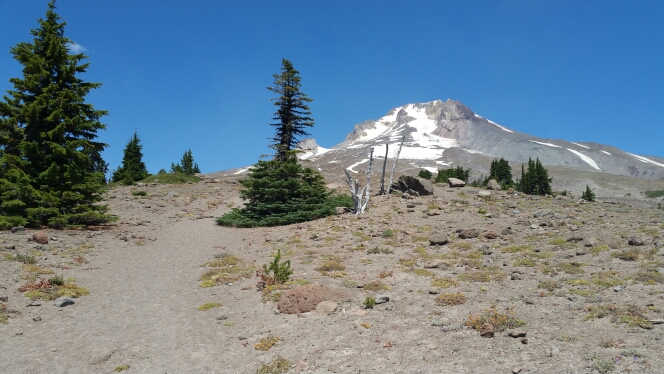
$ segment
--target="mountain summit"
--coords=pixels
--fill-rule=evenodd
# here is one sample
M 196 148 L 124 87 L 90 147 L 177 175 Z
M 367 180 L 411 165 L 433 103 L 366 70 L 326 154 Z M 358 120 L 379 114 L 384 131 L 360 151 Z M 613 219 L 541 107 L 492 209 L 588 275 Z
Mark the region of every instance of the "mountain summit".
M 528 158 L 539 158 L 545 166 L 558 166 L 588 171 L 601 171 L 612 174 L 648 179 L 664 179 L 664 159 L 635 155 L 610 146 L 587 142 L 572 142 L 539 138 L 514 131 L 479 115 L 460 102 L 448 99 L 444 102 L 440 100 L 424 103 L 407 104 L 391 110 L 383 117 L 377 120 L 367 120 L 356 125 L 343 142 L 329 149 L 318 146 L 314 139 L 304 139 L 298 147 L 306 152 L 300 158 L 314 162 L 320 171 L 334 163 L 355 172 L 354 168 L 369 161 L 370 148 L 374 147 L 374 158 L 385 157 L 385 146 L 389 143 L 388 158 L 394 158 L 403 136 L 405 137 L 400 159 L 412 166 L 434 170 L 458 165 L 469 166 L 478 171 L 488 170 L 491 159 L 502 158 L 515 163 L 527 162 Z

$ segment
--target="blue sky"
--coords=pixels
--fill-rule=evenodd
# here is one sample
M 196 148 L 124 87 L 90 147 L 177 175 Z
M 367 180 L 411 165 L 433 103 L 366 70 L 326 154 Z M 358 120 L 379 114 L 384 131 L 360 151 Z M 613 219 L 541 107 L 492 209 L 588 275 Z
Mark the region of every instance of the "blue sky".
M 104 84 L 86 98 L 97 108 L 110 111 L 99 139 L 109 145 L 103 156 L 114 170 L 120 163 L 125 145 L 136 129 L 143 144 L 144 159 L 151 173 L 168 168 L 189 148 L 204 173 L 252 164 L 269 151 L 267 138 L 274 136 L 269 121 L 275 110 L 267 87 L 280 70 L 282 57 L 291 60 L 302 76 L 302 91 L 315 100 L 310 104 L 316 125 L 310 132 L 324 148 L 340 143 L 358 122 L 383 116 L 392 108 L 408 103 L 458 99 L 478 114 L 517 131 L 546 138 L 598 142 L 638 154 L 664 157 L 664 2 L 652 0 L 626 1 L 531 0 L 489 1 L 339 1 L 94 0 L 58 0 L 57 12 L 67 23 L 65 35 L 84 48 L 91 65 L 83 79 Z M 0 92 L 10 89 L 9 78 L 21 75 L 21 66 L 9 55 L 9 48 L 19 42 L 32 40 L 30 32 L 45 13 L 47 0 L 0 0 Z

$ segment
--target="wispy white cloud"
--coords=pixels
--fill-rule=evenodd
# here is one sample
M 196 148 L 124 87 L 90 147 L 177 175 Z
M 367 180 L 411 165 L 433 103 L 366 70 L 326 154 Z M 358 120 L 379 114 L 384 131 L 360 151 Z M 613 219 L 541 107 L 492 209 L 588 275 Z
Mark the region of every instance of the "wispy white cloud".
M 78 54 L 82 53 L 86 51 L 86 48 L 81 45 L 74 42 L 69 42 L 68 44 L 67 42 L 67 47 L 72 54 Z

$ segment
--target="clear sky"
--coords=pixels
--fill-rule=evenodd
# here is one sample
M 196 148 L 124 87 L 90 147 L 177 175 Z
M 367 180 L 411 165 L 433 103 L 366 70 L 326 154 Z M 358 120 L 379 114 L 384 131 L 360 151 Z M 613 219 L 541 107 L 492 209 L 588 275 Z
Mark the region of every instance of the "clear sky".
M 272 75 L 280 71 L 282 58 L 290 59 L 302 76 L 302 91 L 315 100 L 310 104 L 316 125 L 310 132 L 320 145 L 327 148 L 342 142 L 356 123 L 384 116 L 391 108 L 410 103 L 450 99 L 459 100 L 480 115 L 509 128 L 540 137 L 608 144 L 636 154 L 664 157 L 664 0 L 610 1 L 549 0 L 416 1 L 271 0 L 259 1 L 200 0 L 57 0 L 57 12 L 67 23 L 64 34 L 83 48 L 91 64 L 83 79 L 104 84 L 87 97 L 87 101 L 109 112 L 99 139 L 109 145 L 103 156 L 113 170 L 120 164 L 124 147 L 136 129 L 143 145 L 144 159 L 150 172 L 167 169 L 190 148 L 203 173 L 254 164 L 261 154 L 269 153 L 267 138 L 274 135 L 269 121 L 276 108 L 270 103 Z M 21 76 L 21 66 L 9 55 L 9 48 L 20 41 L 33 41 L 30 32 L 45 13 L 47 0 L 0 0 L 0 93 L 10 89 L 9 78 Z

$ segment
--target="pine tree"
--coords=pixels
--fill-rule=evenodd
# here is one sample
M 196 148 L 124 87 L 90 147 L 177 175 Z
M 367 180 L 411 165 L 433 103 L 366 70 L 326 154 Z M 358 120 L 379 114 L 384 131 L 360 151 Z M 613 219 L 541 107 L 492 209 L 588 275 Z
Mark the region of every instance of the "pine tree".
M 141 151 L 143 149 L 136 131 L 133 136 L 127 144 L 124 150 L 122 165 L 113 173 L 112 180 L 114 182 L 122 182 L 126 185 L 130 185 L 137 181 L 143 180 L 149 176 L 145 163 L 142 160 L 143 155 Z
M 517 190 L 526 194 L 533 195 L 544 195 L 552 193 L 550 185 L 552 179 L 548 177 L 548 172 L 541 163 L 538 158 L 534 161 L 530 158 L 529 158 L 527 170 L 524 171 L 524 167 L 522 163 L 522 175 L 520 180 L 517 184 Z
M 276 128 L 273 140 L 275 142 L 270 146 L 276 150 L 275 159 L 282 161 L 294 156 L 293 150 L 298 141 L 298 137 L 307 136 L 306 128 L 314 125 L 310 110 L 307 103 L 314 101 L 300 90 L 300 81 L 299 72 L 295 70 L 290 60 L 282 59 L 282 70 L 281 74 L 274 74 L 274 86 L 267 89 L 279 95 L 275 100 L 274 104 L 278 108 L 272 119 L 278 122 L 270 124 Z
M 353 204 L 349 195 L 332 197 L 327 189 L 322 175 L 318 172 L 309 168 L 302 168 L 293 149 L 296 143 L 297 136 L 306 135 L 303 129 L 307 126 L 313 126 L 313 121 L 309 116 L 308 108 L 304 103 L 312 101 L 299 91 L 300 81 L 299 74 L 288 60 L 283 60 L 282 75 L 275 75 L 275 86 L 268 89 L 281 95 L 276 104 L 279 108 L 273 119 L 280 121 L 271 125 L 277 127 L 273 147 L 276 151 L 274 159 L 267 161 L 257 161 L 245 179 L 240 182 L 243 188 L 240 193 L 242 198 L 247 201 L 242 209 L 237 209 L 216 219 L 219 225 L 244 227 L 283 225 L 312 220 L 334 214 L 336 206 L 345 206 L 350 208 Z
M 594 202 L 595 200 L 595 194 L 589 186 L 587 185 L 585 190 L 582 195 L 581 198 L 589 202 Z
M 180 163 L 176 164 L 172 163 L 171 166 L 171 173 L 183 173 L 189 175 L 193 175 L 196 173 L 200 173 L 200 169 L 197 163 L 194 162 L 194 160 L 191 149 L 190 149 L 184 153 Z
M 501 160 L 494 159 L 490 166 L 490 176 L 486 179 L 487 183 L 489 179 L 495 179 L 499 183 L 504 186 L 510 186 L 514 184 L 512 177 L 511 168 L 508 161 L 503 158 L 499 159 Z
M 106 127 L 98 120 L 108 112 L 95 109 L 92 104 L 85 103 L 85 96 L 93 89 L 100 87 L 100 83 L 86 82 L 76 77 L 87 70 L 89 63 L 81 63 L 87 56 L 80 54 L 70 54 L 67 46 L 71 41 L 63 35 L 65 24 L 55 12 L 55 1 L 51 0 L 48 5 L 45 19 L 39 19 L 39 27 L 31 31 L 34 38 L 32 43 L 21 42 L 10 49 L 10 53 L 23 67 L 23 78 L 10 78 L 13 88 L 0 104 L 0 227 L 18 223 L 39 226 L 46 224 L 52 227 L 60 228 L 70 224 L 93 224 L 106 221 L 110 218 L 104 214 L 106 207 L 95 204 L 100 201 L 107 165 L 100 156 L 106 144 L 95 141 L 98 131 Z

